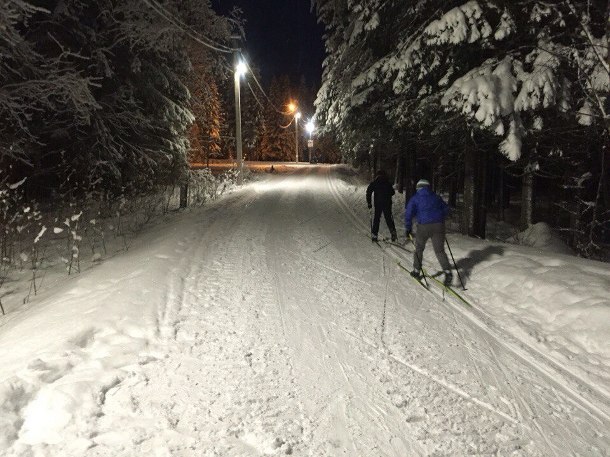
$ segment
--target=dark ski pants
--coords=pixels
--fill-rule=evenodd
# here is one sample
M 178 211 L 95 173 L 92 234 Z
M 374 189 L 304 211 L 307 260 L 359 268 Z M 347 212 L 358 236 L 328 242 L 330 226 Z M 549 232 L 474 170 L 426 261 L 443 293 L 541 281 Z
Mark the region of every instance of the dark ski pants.
M 393 218 L 391 203 L 390 205 L 380 206 L 375 206 L 374 213 L 371 230 L 372 230 L 372 235 L 377 236 L 379 229 L 381 215 L 383 214 L 385 218 L 386 223 L 389 229 L 392 234 L 396 233 L 396 230 Z
M 444 223 L 433 223 L 431 224 L 418 224 L 415 239 L 416 253 L 415 251 L 413 264 L 415 272 L 421 270 L 421 262 L 423 258 L 423 253 L 428 239 L 431 238 L 434 251 L 442 269 L 446 271 L 451 269 L 444 247 L 445 237 L 445 227 Z

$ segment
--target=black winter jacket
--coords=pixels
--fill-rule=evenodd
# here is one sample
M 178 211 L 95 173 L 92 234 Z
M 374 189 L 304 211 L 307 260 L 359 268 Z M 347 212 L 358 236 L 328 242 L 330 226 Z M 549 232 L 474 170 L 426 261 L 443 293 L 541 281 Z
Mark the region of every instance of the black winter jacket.
M 367 189 L 366 194 L 367 204 L 371 206 L 371 195 L 374 194 L 374 201 L 375 207 L 383 207 L 390 206 L 392 201 L 392 197 L 395 193 L 394 188 L 386 176 L 377 176 L 375 180 L 370 183 Z

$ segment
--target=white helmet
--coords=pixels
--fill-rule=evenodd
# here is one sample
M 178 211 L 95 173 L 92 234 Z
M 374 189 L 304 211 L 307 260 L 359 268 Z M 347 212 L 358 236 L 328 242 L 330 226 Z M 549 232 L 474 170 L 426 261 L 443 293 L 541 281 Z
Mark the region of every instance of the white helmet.
M 428 180 L 424 179 L 420 179 L 417 183 L 416 185 L 416 189 L 419 189 L 423 187 L 430 186 L 430 182 Z

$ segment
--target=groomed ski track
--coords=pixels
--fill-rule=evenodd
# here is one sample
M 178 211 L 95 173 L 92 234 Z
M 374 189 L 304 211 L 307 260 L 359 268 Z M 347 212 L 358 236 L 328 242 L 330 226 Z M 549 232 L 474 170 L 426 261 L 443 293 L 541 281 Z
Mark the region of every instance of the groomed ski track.
M 209 207 L 186 214 L 151 247 L 150 258 L 167 266 L 165 278 L 133 277 L 134 287 L 165 290 L 155 312 L 155 343 L 131 362 L 135 366 L 104 389 L 101 413 L 91 421 L 96 432 L 95 445 L 70 455 L 97 456 L 165 455 L 178 456 L 416 456 L 421 455 L 604 456 L 610 448 L 610 410 L 608 399 L 550 356 L 497 326 L 485 312 L 485 305 L 468 296 L 472 309 L 434 289 L 431 293 L 409 279 L 396 263 L 411 264 L 410 254 L 390 245 L 380 248 L 363 237 L 369 232 L 364 196 L 354 194 L 356 188 L 340 181 L 344 168 L 332 166 L 294 166 L 285 174 L 271 175 L 229 195 Z M 93 336 L 83 340 L 83 350 L 97 341 Z M 362 212 L 352 203 L 361 198 Z

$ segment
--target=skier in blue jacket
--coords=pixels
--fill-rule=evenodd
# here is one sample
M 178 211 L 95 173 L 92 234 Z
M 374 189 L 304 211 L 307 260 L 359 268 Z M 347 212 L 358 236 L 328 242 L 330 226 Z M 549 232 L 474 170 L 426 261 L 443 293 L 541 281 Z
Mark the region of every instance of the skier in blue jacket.
M 452 274 L 450 265 L 444 249 L 445 233 L 445 220 L 449 213 L 449 208 L 442 198 L 432 191 L 428 180 L 422 179 L 416 184 L 416 192 L 411 198 L 406 206 L 405 219 L 406 237 L 410 238 L 412 231 L 412 221 L 415 217 L 418 223 L 415 238 L 415 249 L 412 276 L 419 279 L 422 275 L 421 271 L 423 254 L 427 240 L 431 237 L 433 247 L 438 260 L 445 274 L 445 284 L 450 284 L 452 280 Z

